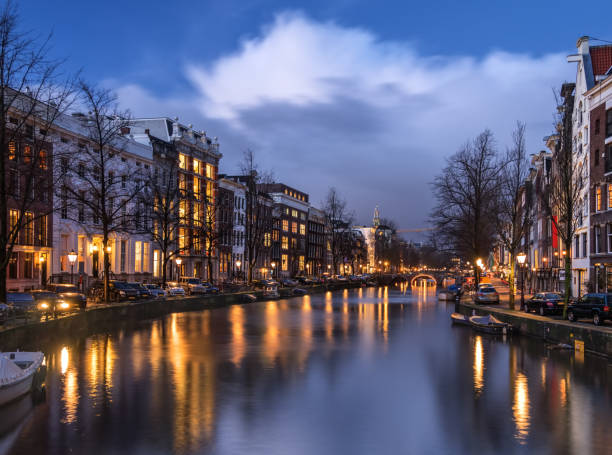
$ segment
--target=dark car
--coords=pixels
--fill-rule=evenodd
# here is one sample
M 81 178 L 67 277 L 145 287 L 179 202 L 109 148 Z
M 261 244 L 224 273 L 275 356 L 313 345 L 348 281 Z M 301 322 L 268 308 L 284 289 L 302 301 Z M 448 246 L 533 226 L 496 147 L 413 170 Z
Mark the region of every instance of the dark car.
M 206 282 L 202 282 L 201 284 L 205 289 L 205 293 L 208 294 L 218 294 L 219 292 L 219 288 L 216 287 L 211 284 L 212 283 Z
M 47 285 L 47 290 L 57 293 L 62 299 L 70 304 L 72 308 L 76 308 L 85 309 L 87 304 L 87 300 L 85 295 L 81 293 L 76 285 L 66 283 L 60 284 L 56 283 Z
M 136 290 L 138 293 L 138 298 L 143 299 L 149 299 L 153 297 L 153 295 L 151 292 L 147 287 L 140 283 L 136 282 L 129 282 L 125 284 L 131 288 Z
M 63 300 L 57 293 L 44 290 L 38 290 L 36 291 L 32 291 L 31 293 L 36 303 L 36 307 L 39 312 L 47 316 L 54 316 L 61 313 L 67 313 L 71 308 L 70 303 Z
M 564 302 L 563 298 L 559 293 L 547 292 L 545 293 L 537 293 L 532 298 L 525 302 L 523 309 L 526 312 L 536 311 L 543 316 L 547 314 L 562 314 Z
M 127 283 L 122 281 L 112 280 L 109 283 L 109 301 L 134 300 L 139 297 L 139 291 L 127 285 Z M 99 302 L 104 300 L 104 281 L 96 281 L 89 289 L 89 296 Z
M 591 318 L 595 325 L 600 325 L 607 319 L 612 319 L 612 294 L 598 293 L 589 293 L 591 294 L 586 294 L 568 306 L 567 317 L 569 321 L 574 321 L 581 318 Z
M 6 297 L 7 303 L 13 310 L 15 314 L 24 314 L 30 312 L 36 311 L 36 303 L 32 295 L 28 293 L 16 292 L 7 292 Z
M 280 280 L 280 284 L 285 287 L 289 287 L 296 286 L 298 283 L 298 281 L 292 279 L 286 278 Z

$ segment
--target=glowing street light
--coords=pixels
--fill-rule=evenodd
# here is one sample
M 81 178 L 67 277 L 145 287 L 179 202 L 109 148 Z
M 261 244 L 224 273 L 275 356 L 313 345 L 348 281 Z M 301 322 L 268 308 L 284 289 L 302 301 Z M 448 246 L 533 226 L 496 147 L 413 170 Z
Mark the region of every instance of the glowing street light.
M 526 254 L 521 252 L 517 256 L 517 261 L 518 261 L 521 272 L 521 308 L 524 308 L 524 270 L 526 258 Z
M 70 264 L 71 268 L 71 284 L 74 284 L 73 273 L 73 268 L 75 263 L 77 259 L 77 254 L 73 251 L 75 250 L 71 250 L 71 252 L 66 256 L 68 256 L 68 260 Z

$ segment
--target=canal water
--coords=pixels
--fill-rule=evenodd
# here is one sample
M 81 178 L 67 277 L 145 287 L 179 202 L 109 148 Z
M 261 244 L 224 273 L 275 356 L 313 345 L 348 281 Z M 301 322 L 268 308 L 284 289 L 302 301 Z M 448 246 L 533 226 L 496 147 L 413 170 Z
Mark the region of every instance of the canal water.
M 612 448 L 612 368 L 605 359 L 546 349 L 541 341 L 518 337 L 505 339 L 476 334 L 466 327 L 451 327 L 449 316 L 455 305 L 438 302 L 435 295 L 424 289 L 413 292 L 398 287 L 344 291 L 198 312 L 175 314 L 131 327 L 45 348 L 48 367 L 46 402 L 32 406 L 29 396 L 0 413 L 0 454 L 166 454 L 483 454 L 488 453 L 605 454 Z

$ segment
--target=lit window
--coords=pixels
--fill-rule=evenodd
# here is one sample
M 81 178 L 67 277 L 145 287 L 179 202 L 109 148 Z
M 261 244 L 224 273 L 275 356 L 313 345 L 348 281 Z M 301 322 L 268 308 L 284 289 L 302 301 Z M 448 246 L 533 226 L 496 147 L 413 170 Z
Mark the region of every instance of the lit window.
M 305 256 L 301 255 L 299 257 L 299 270 L 302 271 L 304 270 L 304 257 Z
M 282 238 L 282 249 L 287 250 L 288 248 L 288 237 L 284 236 Z
M 10 143 L 9 141 L 9 148 L 8 146 L 9 153 L 8 158 L 9 156 L 9 160 L 15 160 L 16 158 L 16 146 L 15 142 L 11 141 Z
M 289 224 L 288 220 L 284 220 L 286 219 L 282 220 L 282 229 L 284 232 L 288 232 L 289 228 Z
M 214 167 L 211 165 L 207 163 L 206 166 L 206 177 L 210 179 L 213 179 L 214 177 Z
M 201 171 L 200 161 L 196 159 L 193 159 L 193 172 L 197 174 L 199 174 Z
M 612 209 L 612 184 L 608 184 L 608 209 Z
M 9 213 L 9 218 L 10 228 L 11 230 L 16 229 L 18 223 L 19 217 L 19 210 L 17 210 L 11 209 Z
M 300 224 L 300 234 L 302 235 L 306 235 L 306 229 L 305 224 Z
M 297 218 L 298 217 L 298 213 L 297 210 L 293 209 L 292 212 L 292 216 L 293 218 Z
M 270 247 L 271 245 L 271 234 L 268 232 L 264 234 L 264 246 L 266 247 Z
M 183 155 L 184 154 L 179 154 L 179 168 L 183 169 L 187 169 L 187 156 Z
M 298 230 L 298 223 L 296 222 L 292 222 L 291 225 L 291 232 L 295 234 L 297 234 Z
M 601 186 L 598 186 L 596 189 L 596 211 L 601 211 L 602 209 L 602 193 Z
M 23 150 L 23 155 L 24 163 L 30 163 L 32 159 L 32 151 L 31 147 L 26 145 Z
M 185 233 L 185 229 L 181 228 L 180 227 L 178 234 L 178 245 L 180 250 L 184 249 L 186 245 Z
M 287 271 L 288 269 L 288 256 L 287 254 L 283 254 L 281 257 L 281 267 L 282 271 Z
M 142 270 L 142 242 L 140 241 L 136 241 L 135 244 L 135 273 L 140 273 Z
M 198 197 L 199 199 L 201 187 L 201 182 L 199 178 L 195 177 L 194 176 L 193 183 L 193 190 L 195 197 Z

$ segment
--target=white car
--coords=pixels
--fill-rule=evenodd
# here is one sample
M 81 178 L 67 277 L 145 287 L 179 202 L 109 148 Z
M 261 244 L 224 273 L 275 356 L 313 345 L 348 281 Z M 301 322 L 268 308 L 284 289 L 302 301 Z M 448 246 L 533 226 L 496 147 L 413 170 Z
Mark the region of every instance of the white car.
M 179 285 L 178 283 L 174 282 L 167 282 L 166 285 L 166 291 L 168 296 L 185 296 L 185 292 L 184 288 Z
M 146 287 L 154 298 L 161 298 L 166 297 L 167 293 L 164 289 L 155 284 L 145 284 Z

